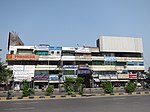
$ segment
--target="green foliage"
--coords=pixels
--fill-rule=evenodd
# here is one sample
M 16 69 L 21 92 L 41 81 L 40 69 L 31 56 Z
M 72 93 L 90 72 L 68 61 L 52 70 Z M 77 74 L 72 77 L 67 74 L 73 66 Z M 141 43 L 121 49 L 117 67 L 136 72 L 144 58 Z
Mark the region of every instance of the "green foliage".
M 11 70 L 7 69 L 4 65 L 4 63 L 0 62 L 0 83 L 5 82 L 10 78 L 12 74 L 11 75 Z
M 128 82 L 126 86 L 124 88 L 127 93 L 131 93 L 135 91 L 136 87 L 136 84 L 132 83 L 133 82 Z
M 11 97 L 13 92 L 9 90 L 7 92 L 7 96 L 8 98 Z
M 78 77 L 76 80 L 74 88 L 75 87 L 77 91 L 77 93 L 78 91 L 81 96 L 83 93 L 83 88 L 86 86 L 82 83 L 84 83 L 84 78 Z
M 101 85 L 104 90 L 105 93 L 109 94 L 113 92 L 113 87 L 111 82 L 110 81 L 106 81 L 101 84 Z
M 76 78 L 74 78 L 66 77 L 65 81 L 63 85 L 63 86 L 65 89 L 68 95 L 71 95 L 75 92 L 79 92 L 79 94 L 82 94 L 83 93 L 83 89 L 85 86 L 84 87 L 82 83 L 84 82 L 84 79 L 80 77 Z
M 83 95 L 83 90 L 85 87 L 85 85 L 83 84 L 80 85 L 79 94 L 82 95 Z
M 46 90 L 45 95 L 48 96 L 52 95 L 54 91 L 54 90 L 53 86 L 49 85 Z
M 73 87 L 75 82 L 75 78 L 66 77 L 65 81 L 63 85 L 63 86 L 65 89 L 68 95 L 72 95 L 74 91 L 74 87 Z
M 34 94 L 34 90 L 33 89 L 29 87 L 29 83 L 25 80 L 22 82 L 23 86 L 23 91 L 22 89 L 23 93 L 23 97 L 26 97 L 32 95 L 30 94 Z

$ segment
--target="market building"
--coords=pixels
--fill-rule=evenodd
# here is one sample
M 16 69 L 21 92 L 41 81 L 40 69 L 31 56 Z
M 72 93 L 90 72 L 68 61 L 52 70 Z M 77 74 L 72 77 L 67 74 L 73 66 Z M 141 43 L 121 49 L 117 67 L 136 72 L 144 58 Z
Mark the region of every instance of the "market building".
M 11 39 L 9 35 L 8 55 L 6 53 L 6 58 L 8 63 L 8 67 L 13 71 L 13 88 L 19 88 L 22 81 L 25 80 L 29 81 L 31 83 L 31 87 L 38 89 L 46 88 L 48 84 L 49 85 L 53 85 L 56 89 L 60 86 L 58 85 L 63 83 L 66 77 L 71 77 L 75 78 L 79 76 L 86 76 L 91 74 L 92 77 L 89 78 L 89 84 L 95 87 L 99 87 L 101 82 L 106 80 L 110 80 L 113 84 L 117 86 L 119 85 L 123 85 L 129 81 L 139 81 L 145 78 L 143 74 L 145 69 L 144 65 L 143 48 L 142 38 L 125 37 L 109 36 L 100 36 L 96 41 L 97 45 L 94 47 L 87 46 L 79 47 L 70 47 L 56 46 L 45 44 L 41 44 L 37 45 L 29 46 L 24 45 L 20 38 L 18 36 L 20 42 L 16 45 L 9 44 Z

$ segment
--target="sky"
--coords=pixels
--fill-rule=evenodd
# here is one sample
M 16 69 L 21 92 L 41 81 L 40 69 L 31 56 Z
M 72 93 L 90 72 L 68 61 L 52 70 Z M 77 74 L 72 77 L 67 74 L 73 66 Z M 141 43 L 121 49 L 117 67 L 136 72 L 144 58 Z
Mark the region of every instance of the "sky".
M 143 38 L 144 50 L 144 54 L 145 64 L 147 67 L 150 66 L 150 44 L 149 46 L 150 40 L 150 0 L 0 0 L 0 47 L 2 50 L 1 56 L 3 61 L 5 61 L 7 51 L 8 31 L 15 31 L 20 37 L 23 42 L 27 45 L 33 45 L 37 44 L 42 43 L 59 46 L 67 46 L 76 47 L 77 45 L 82 46 L 86 45 L 87 46 L 96 46 L 96 41 L 98 37 L 102 35 L 105 36 L 122 36 L 139 37 Z

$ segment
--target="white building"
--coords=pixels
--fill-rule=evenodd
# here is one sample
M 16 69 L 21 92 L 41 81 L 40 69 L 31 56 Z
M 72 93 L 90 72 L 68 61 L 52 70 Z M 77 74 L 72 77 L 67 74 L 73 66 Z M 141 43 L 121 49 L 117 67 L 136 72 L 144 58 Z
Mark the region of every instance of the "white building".
M 115 83 L 122 83 L 127 82 L 130 80 L 135 80 L 140 79 L 144 71 L 144 67 L 143 48 L 142 38 L 123 37 L 107 36 L 100 36 L 97 40 L 97 47 L 71 47 L 55 46 L 44 44 L 37 45 L 31 46 L 9 46 L 9 51 L 6 56 L 7 58 L 8 66 L 13 72 L 14 79 L 15 83 L 18 83 L 25 79 L 31 82 L 34 82 L 34 85 L 38 88 L 45 87 L 49 84 L 53 85 L 57 88 L 59 83 L 63 83 L 65 77 L 72 77 L 76 78 L 78 74 L 77 72 L 80 65 L 85 66 L 83 65 L 88 65 L 93 72 L 92 74 L 95 84 L 99 84 L 101 82 L 105 80 L 109 80 Z M 61 80 L 58 78 L 61 70 L 62 74 Z M 86 74 L 86 70 L 81 73 Z

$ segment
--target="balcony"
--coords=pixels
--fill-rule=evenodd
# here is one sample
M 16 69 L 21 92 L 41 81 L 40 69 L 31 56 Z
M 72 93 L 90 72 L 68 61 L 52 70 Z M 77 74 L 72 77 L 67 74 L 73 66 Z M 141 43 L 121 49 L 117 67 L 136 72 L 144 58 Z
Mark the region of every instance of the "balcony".
M 58 70 L 60 69 L 56 66 L 58 65 L 36 65 L 35 68 L 35 70 Z
M 119 62 L 119 61 L 123 62 L 122 61 L 126 62 L 127 61 L 144 61 L 144 58 L 142 57 L 117 57 L 117 61 Z
M 39 60 L 57 60 L 57 61 L 61 59 L 61 56 L 56 56 L 52 55 L 54 56 L 46 55 L 39 55 Z
M 91 56 L 75 56 L 75 60 L 80 61 L 92 61 L 92 60 Z
M 102 66 L 94 65 L 90 67 L 92 70 L 97 71 L 116 71 L 116 67 L 114 66 L 110 66 L 106 65 L 108 66 Z

